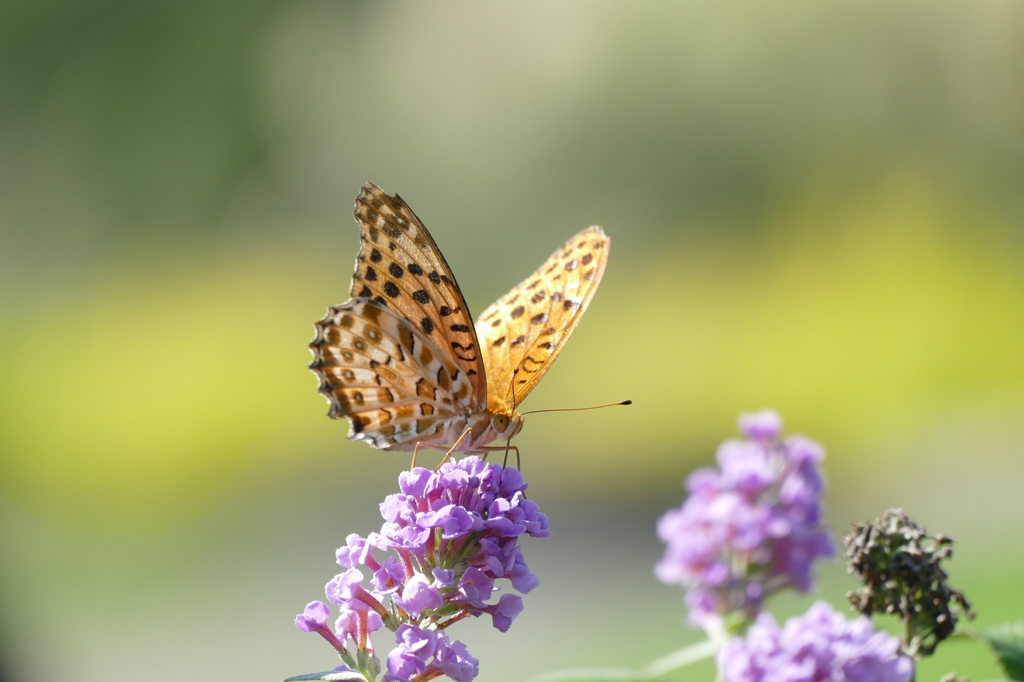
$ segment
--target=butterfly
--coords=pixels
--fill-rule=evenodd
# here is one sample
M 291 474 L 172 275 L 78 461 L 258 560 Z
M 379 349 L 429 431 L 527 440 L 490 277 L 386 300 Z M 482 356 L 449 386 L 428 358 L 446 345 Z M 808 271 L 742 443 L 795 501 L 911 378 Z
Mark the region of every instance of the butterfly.
M 486 309 L 474 324 L 455 277 L 425 225 L 398 195 L 389 195 L 369 181 L 356 197 L 355 218 L 360 227 L 360 244 L 348 302 L 329 307 L 327 316 L 316 323 L 316 338 L 309 344 L 315 358 L 310 367 L 320 380 L 319 392 L 330 401 L 329 417 L 350 420 L 349 438 L 382 450 L 413 451 L 423 446 L 463 453 L 486 453 L 490 442 L 509 439 L 521 430 L 524 418 L 515 410 L 547 372 L 592 299 L 605 270 L 610 241 L 599 226 L 588 227 L 571 238 L 535 272 Z

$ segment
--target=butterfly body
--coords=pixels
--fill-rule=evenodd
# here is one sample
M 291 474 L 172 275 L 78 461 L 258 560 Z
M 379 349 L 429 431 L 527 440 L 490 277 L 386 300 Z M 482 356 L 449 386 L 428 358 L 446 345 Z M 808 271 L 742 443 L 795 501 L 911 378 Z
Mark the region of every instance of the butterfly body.
M 572 238 L 531 276 L 489 307 L 474 324 L 456 280 L 429 232 L 404 201 L 367 182 L 357 198 L 355 215 L 360 227 L 361 246 L 352 280 L 351 301 L 329 308 L 327 316 L 316 324 L 317 334 L 310 346 L 315 356 L 311 368 L 320 379 L 320 391 L 330 402 L 329 416 L 351 421 L 350 440 L 362 440 L 379 449 L 410 451 L 421 445 L 449 448 L 461 453 L 483 452 L 493 440 L 508 440 L 522 428 L 523 418 L 515 409 L 548 369 L 592 297 L 605 267 L 609 240 L 597 226 L 585 229 Z

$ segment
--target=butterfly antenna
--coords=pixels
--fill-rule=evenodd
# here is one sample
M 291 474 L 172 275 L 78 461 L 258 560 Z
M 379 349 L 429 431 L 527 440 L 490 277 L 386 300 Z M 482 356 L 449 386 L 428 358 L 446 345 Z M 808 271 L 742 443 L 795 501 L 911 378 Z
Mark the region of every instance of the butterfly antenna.
M 562 408 L 538 410 L 521 413 L 522 416 L 539 413 L 550 412 L 573 411 L 580 411 L 605 408 L 606 407 L 625 405 L 632 405 L 632 400 L 625 400 L 620 402 L 594 406 L 575 408 Z

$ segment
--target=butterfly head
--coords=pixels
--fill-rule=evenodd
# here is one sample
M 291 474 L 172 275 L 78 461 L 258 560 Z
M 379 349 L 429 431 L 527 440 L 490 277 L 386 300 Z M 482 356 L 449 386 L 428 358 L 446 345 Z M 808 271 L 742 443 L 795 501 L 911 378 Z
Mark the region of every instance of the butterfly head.
M 482 410 L 469 419 L 469 426 L 473 435 L 470 448 L 485 446 L 495 441 L 503 440 L 507 441 L 518 433 L 523 425 L 524 417 L 513 410 L 509 411 L 498 411 Z
M 496 439 L 507 440 L 516 435 L 523 427 L 524 417 L 514 411 L 508 414 L 499 412 L 495 414 L 491 417 L 490 426 L 496 437 Z

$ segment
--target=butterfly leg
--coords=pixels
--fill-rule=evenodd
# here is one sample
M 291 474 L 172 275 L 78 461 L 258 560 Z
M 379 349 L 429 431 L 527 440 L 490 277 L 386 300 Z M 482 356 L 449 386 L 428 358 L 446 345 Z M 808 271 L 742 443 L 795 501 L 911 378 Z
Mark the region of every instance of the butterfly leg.
M 444 451 L 447 453 L 444 459 L 447 459 L 448 454 L 450 454 L 448 447 L 424 442 L 417 442 L 414 448 L 410 470 L 415 468 L 418 456 L 418 452 L 421 447 Z
M 459 445 L 471 432 L 471 428 L 467 427 L 447 452 L 442 460 L 435 469 L 435 472 L 442 466 L 457 449 Z
M 445 455 L 435 469 L 435 471 L 441 467 L 458 448 L 460 444 L 471 432 L 471 428 L 466 428 L 455 442 L 450 448 L 445 446 L 424 442 L 417 442 L 414 448 L 411 468 L 415 467 L 418 455 L 418 452 L 421 447 L 445 451 Z

